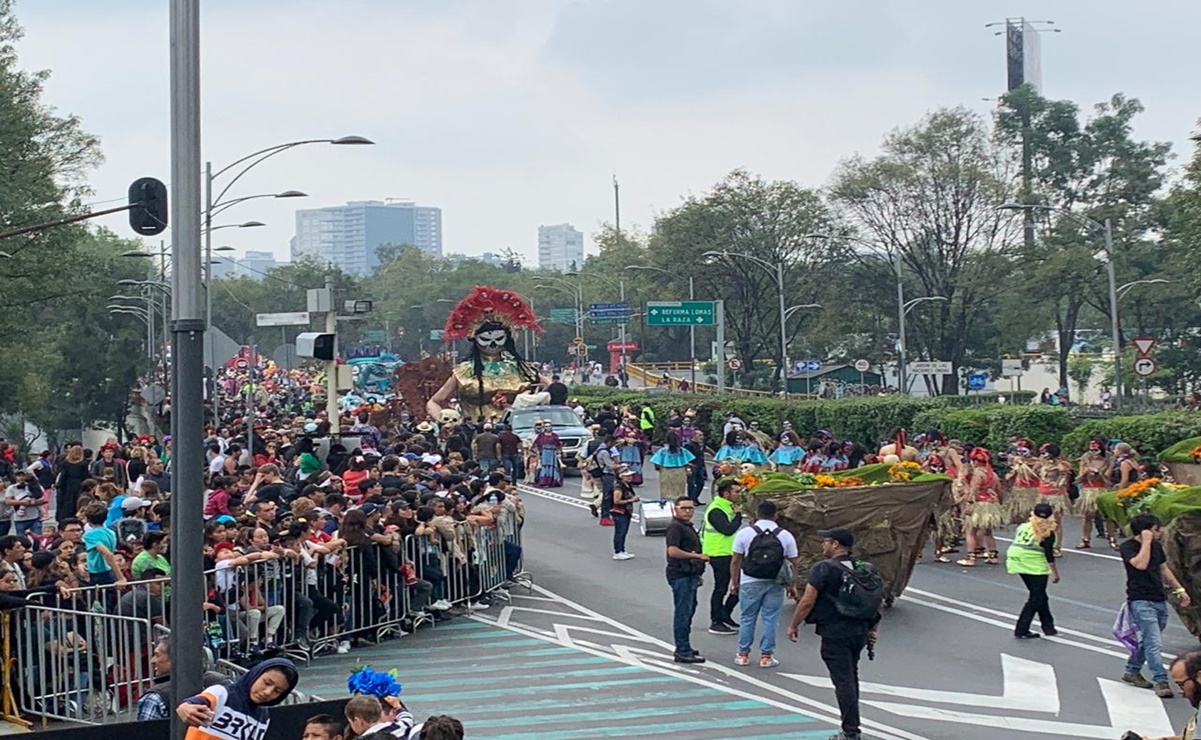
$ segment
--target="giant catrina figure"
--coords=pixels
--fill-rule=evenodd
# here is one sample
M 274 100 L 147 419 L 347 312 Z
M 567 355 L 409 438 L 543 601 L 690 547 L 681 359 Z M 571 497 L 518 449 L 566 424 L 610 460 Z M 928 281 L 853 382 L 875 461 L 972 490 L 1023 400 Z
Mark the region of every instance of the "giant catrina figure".
M 522 297 L 511 291 L 499 290 L 485 286 L 476 286 L 472 293 L 458 303 L 449 315 L 443 333 L 443 339 L 468 339 L 471 343 L 469 359 L 454 366 L 451 376 L 427 404 L 427 411 L 436 419 L 453 399 L 457 399 L 464 416 L 472 420 L 500 415 L 521 391 L 544 383 L 535 367 L 524 361 L 517 352 L 513 332 L 518 327 L 542 332 L 530 306 Z

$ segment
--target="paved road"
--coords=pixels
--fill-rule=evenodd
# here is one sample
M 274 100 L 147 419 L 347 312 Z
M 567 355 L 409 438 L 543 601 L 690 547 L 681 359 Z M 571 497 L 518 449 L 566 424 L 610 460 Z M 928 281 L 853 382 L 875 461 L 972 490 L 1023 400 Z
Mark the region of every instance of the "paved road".
M 638 557 L 626 562 L 611 561 L 611 529 L 598 527 L 578 497 L 578 478 L 569 478 L 565 487 L 552 492 L 527 492 L 526 565 L 536 576 L 535 590 L 515 592 L 512 602 L 384 645 L 320 659 L 304 671 L 303 689 L 326 698 L 345 694 L 345 677 L 358 663 L 400 669 L 406 701 L 420 714 L 448 712 L 465 720 L 471 737 L 511 740 L 571 740 L 602 737 L 791 738 L 824 738 L 836 731 L 837 711 L 811 628 L 805 627 L 799 644 L 788 643 L 781 632 L 778 669 L 733 667 L 735 638 L 707 634 L 704 606 L 694 624 L 694 645 L 711 660 L 704 667 L 680 666 L 671 661 L 671 597 L 663 576 L 663 540 L 631 532 L 627 549 Z M 1062 635 L 1026 643 L 1012 640 L 1013 622 L 1026 594 L 1022 585 L 998 566 L 919 565 L 907 593 L 887 614 L 876 661 L 862 663 L 865 736 L 879 740 L 1055 738 L 1117 738 L 1128 728 L 1154 738 L 1176 733 L 1190 711 L 1183 699 L 1166 701 L 1118 682 L 1126 656 L 1108 633 L 1124 587 L 1121 562 L 1108 549 L 1066 553 L 1060 567 L 1065 581 L 1053 587 L 1052 606 Z M 1166 652 L 1175 655 L 1198 645 L 1174 618 L 1165 635 Z M 658 489 L 652 475 L 644 492 Z
M 1119 684 L 1126 655 L 1109 634 L 1115 612 L 1124 597 L 1124 578 L 1120 560 L 1108 548 L 1066 552 L 1060 568 L 1064 581 L 1053 587 L 1052 604 L 1061 636 L 1021 643 L 1012 639 L 1013 621 L 1025 598 L 1025 588 L 1001 566 L 962 567 L 930 563 L 919 565 L 907 593 L 887 615 L 876 660 L 862 665 L 867 736 L 942 739 L 970 737 L 985 740 L 1019 737 L 1117 738 L 1128 728 L 1151 738 L 1174 734 L 1187 719 L 1190 709 L 1183 699 L 1160 701 L 1150 692 Z M 525 533 L 528 568 L 536 574 L 540 597 L 552 599 L 550 615 L 524 605 L 485 616 L 503 627 L 556 638 L 562 643 L 615 651 L 630 660 L 657 665 L 711 685 L 725 687 L 827 716 L 836 716 L 832 691 L 817 653 L 817 639 L 807 627 L 795 646 L 781 636 L 780 667 L 769 670 L 733 667 L 734 638 L 707 634 L 703 610 L 694 623 L 694 645 L 712 661 L 699 669 L 678 669 L 670 660 L 670 595 L 663 576 L 663 539 L 641 537 L 634 526 L 627 549 L 638 557 L 626 562 L 611 561 L 610 529 L 598 527 L 578 499 L 578 478 L 569 478 L 566 486 L 545 496 L 527 493 L 529 516 Z M 1174 618 L 1165 635 L 1165 652 L 1175 655 L 1198 645 Z M 1078 540 L 1079 522 L 1068 522 L 1068 542 Z M 652 476 L 643 490 L 652 496 L 658 487 Z

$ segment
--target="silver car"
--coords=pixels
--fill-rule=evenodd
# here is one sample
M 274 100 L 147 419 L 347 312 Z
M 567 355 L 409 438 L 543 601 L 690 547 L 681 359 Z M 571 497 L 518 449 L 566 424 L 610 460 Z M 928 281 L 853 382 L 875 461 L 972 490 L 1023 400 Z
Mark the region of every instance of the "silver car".
M 574 469 L 585 454 L 585 448 L 592 435 L 579 418 L 569 407 L 549 405 L 507 409 L 500 421 L 509 427 L 528 444 L 535 436 L 534 425 L 539 421 L 549 421 L 562 443 L 562 456 L 564 467 Z

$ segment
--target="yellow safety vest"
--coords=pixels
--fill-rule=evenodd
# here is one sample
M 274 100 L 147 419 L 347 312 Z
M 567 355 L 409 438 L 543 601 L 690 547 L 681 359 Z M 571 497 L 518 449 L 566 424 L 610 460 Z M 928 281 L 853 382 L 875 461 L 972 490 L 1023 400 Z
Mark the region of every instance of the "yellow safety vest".
M 1014 539 L 1006 552 L 1006 569 L 1009 574 L 1045 575 L 1051 574 L 1051 568 L 1041 544 L 1035 541 L 1034 533 L 1030 524 L 1026 522 L 1019 526 L 1015 534 Z
M 713 511 L 719 510 L 724 512 L 729 520 L 734 520 L 734 508 L 733 503 L 726 499 L 719 496 L 714 498 L 706 510 L 701 529 L 702 553 L 712 557 L 719 556 L 731 556 L 733 552 L 734 535 L 725 535 L 713 528 L 709 522 L 709 517 Z

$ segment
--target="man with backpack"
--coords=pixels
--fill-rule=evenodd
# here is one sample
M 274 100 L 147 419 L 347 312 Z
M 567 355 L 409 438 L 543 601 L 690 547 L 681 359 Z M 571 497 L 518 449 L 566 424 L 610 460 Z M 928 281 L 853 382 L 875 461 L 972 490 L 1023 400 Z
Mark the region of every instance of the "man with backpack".
M 730 568 L 731 579 L 730 592 L 738 595 L 740 611 L 739 646 L 734 663 L 739 666 L 749 666 L 751 646 L 754 640 L 757 621 L 762 617 L 761 655 L 759 663 L 760 668 L 770 668 L 780 664 L 773 656 L 780 614 L 786 591 L 792 580 L 792 566 L 798 558 L 797 544 L 793 535 L 779 526 L 777 505 L 771 501 L 763 501 L 757 507 L 757 520 L 751 527 L 740 530 L 734 538 Z
M 873 654 L 870 647 L 874 644 L 885 592 L 884 583 L 871 563 L 856 562 L 851 555 L 854 538 L 850 530 L 841 528 L 820 531 L 824 560 L 817 563 L 810 570 L 806 587 L 798 603 L 788 631 L 789 639 L 796 642 L 801 622 L 814 624 L 821 639 L 820 655 L 828 669 L 840 710 L 842 731 L 829 740 L 860 740 L 858 664 L 863 649 L 869 646 L 869 659 Z

